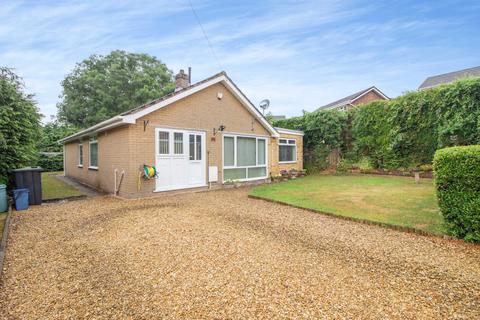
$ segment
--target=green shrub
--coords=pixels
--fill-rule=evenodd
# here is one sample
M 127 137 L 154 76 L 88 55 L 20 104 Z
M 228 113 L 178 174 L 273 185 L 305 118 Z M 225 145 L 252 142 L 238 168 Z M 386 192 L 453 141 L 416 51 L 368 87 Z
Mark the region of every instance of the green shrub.
M 356 163 L 356 167 L 357 167 L 363 172 L 368 172 L 372 170 L 373 168 L 373 167 L 369 158 L 367 157 L 363 157 Z
M 447 148 L 438 150 L 435 155 L 433 165 L 438 202 L 448 230 L 451 235 L 470 241 L 480 242 L 480 145 L 472 145 L 474 146 L 456 147 Z
M 337 172 L 345 173 L 352 169 L 354 165 L 354 163 L 352 160 L 344 158 L 342 158 L 337 165 Z
M 38 158 L 37 166 L 41 167 L 44 171 L 48 172 L 57 171 L 62 171 L 63 169 L 63 155 L 49 156 L 44 155 L 40 155 Z

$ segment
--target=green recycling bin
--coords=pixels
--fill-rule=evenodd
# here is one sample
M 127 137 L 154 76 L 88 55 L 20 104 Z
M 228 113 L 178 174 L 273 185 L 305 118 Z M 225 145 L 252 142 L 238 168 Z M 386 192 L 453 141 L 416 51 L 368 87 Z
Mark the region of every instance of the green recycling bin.
M 4 212 L 7 211 L 8 207 L 8 202 L 6 190 L 6 185 L 0 184 L 0 212 Z

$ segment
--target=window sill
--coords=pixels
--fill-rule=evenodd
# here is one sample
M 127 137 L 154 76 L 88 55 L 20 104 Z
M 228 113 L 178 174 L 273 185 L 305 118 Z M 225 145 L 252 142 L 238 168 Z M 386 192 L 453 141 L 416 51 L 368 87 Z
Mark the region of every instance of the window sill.
M 77 165 L 78 168 L 83 168 L 83 165 Z
M 98 167 L 90 166 L 88 168 L 89 170 L 93 170 L 98 171 Z
M 290 164 L 297 163 L 297 161 L 279 161 L 279 164 Z

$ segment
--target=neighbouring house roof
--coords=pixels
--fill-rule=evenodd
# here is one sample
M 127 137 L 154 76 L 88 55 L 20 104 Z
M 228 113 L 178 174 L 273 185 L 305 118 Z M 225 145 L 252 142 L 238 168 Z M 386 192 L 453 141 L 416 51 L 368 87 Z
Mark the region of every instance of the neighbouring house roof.
M 320 110 L 325 110 L 332 109 L 352 104 L 353 102 L 368 93 L 372 91 L 376 92 L 376 93 L 382 97 L 387 100 L 391 99 L 388 97 L 382 92 L 377 88 L 374 86 L 368 88 L 355 93 L 343 98 L 325 105 L 318 108 L 317 111 Z
M 280 136 L 277 131 L 267 120 L 262 114 L 227 75 L 225 71 L 219 73 L 182 89 L 173 92 L 162 97 L 122 113 L 118 115 L 60 140 L 59 143 L 64 143 L 70 141 L 102 131 L 126 124 L 135 124 L 137 119 L 173 103 L 217 83 L 222 83 L 269 132 L 275 137 Z
M 271 116 L 272 120 L 282 120 L 286 119 L 286 116 L 284 115 L 273 115 Z
M 435 87 L 442 84 L 446 84 L 452 82 L 461 78 L 470 77 L 480 77 L 480 66 L 476 67 L 461 70 L 443 74 L 427 77 L 423 82 L 418 88 L 420 90 Z

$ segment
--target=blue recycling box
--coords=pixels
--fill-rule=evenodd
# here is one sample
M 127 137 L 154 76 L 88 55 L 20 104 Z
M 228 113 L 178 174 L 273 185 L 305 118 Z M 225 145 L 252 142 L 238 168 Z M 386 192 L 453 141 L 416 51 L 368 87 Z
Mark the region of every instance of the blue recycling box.
M 27 210 L 29 206 L 29 190 L 25 188 L 20 188 L 22 189 L 14 189 L 13 192 L 13 196 L 16 210 L 20 211 L 21 210 Z

